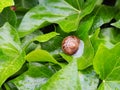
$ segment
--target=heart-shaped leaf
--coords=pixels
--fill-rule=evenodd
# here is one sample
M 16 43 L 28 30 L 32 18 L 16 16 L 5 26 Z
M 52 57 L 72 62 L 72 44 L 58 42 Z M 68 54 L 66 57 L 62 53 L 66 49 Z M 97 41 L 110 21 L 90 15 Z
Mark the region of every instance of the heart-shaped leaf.
M 41 35 L 34 38 L 33 40 L 41 42 L 45 42 L 58 35 L 60 34 L 55 32 L 49 32 L 51 33 Z
M 21 75 L 14 79 L 8 82 L 8 84 L 10 88 L 14 88 L 10 86 L 9 83 L 13 83 L 16 87 L 17 89 L 21 90 L 25 89 L 23 90 L 39 90 L 39 89 L 42 85 L 46 83 L 46 81 L 55 73 L 53 71 L 48 68 L 48 67 L 43 65 L 39 63 L 29 63 L 29 69 Z
M 25 55 L 20 46 L 20 43 L 18 35 L 15 29 L 7 23 L 2 27 L 0 29 L 0 86 L 4 83 L 6 79 L 10 77 L 10 76 L 14 74 L 21 68 L 25 61 L 24 58 Z
M 47 82 L 47 83 L 42 86 L 40 90 L 81 90 L 80 85 L 78 78 L 78 76 L 77 65 L 76 60 L 73 60 L 72 62 L 62 69 L 53 75 Z
M 77 29 L 79 21 L 79 17 L 80 11 L 74 8 L 65 2 L 66 1 L 60 0 L 56 0 L 55 2 L 50 0 L 45 0 L 47 1 L 41 0 L 39 1 L 39 5 L 35 7 L 28 12 L 27 13 L 24 17 L 18 29 L 19 33 L 21 37 L 34 31 L 39 28 L 41 28 L 51 23 L 55 23 L 59 24 L 62 29 L 66 32 L 76 31 L 75 30 Z M 75 22 L 77 23 L 74 23 Z
M 2 11 L 5 7 L 14 5 L 14 1 L 13 0 L 9 0 L 5 1 L 7 0 L 4 0 L 0 1 L 0 12 L 2 12 Z
M 39 49 L 37 49 L 33 51 L 26 55 L 28 56 L 24 57 L 26 58 L 26 60 L 30 62 L 33 61 L 47 62 L 51 62 L 59 65 L 61 64 L 55 60 L 52 56 L 53 55 L 49 55 L 51 54 L 47 52 L 47 51 Z
M 116 90 L 115 89 L 119 90 L 120 89 L 119 85 L 120 87 L 120 79 L 119 75 L 120 71 L 120 57 L 119 53 L 120 49 L 120 43 L 117 44 L 111 49 L 106 48 L 105 46 L 101 44 L 99 47 L 97 52 L 93 61 L 93 65 L 95 70 L 98 75 L 99 73 L 99 76 L 103 81 L 99 88 L 99 90 L 108 90 L 108 88 L 112 90 Z
M 97 6 L 93 11 L 89 17 L 93 17 L 94 19 L 94 21 L 90 32 L 93 32 L 97 29 L 104 24 L 109 23 L 114 17 L 117 10 L 115 8 L 103 5 L 99 5 L 101 6 Z
M 94 71 L 92 67 L 90 67 L 82 71 L 79 71 L 79 77 L 80 83 L 82 90 L 97 90 L 98 82 L 99 84 L 99 79 L 95 72 Z

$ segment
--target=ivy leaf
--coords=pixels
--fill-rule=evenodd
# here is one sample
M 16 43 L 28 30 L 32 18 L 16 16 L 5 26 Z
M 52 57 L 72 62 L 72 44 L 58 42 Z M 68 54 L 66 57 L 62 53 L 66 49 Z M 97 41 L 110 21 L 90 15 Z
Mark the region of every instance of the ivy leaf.
M 113 48 L 109 49 L 105 47 L 105 46 L 101 44 L 99 47 L 97 52 L 93 61 L 93 65 L 96 72 L 99 76 L 101 80 L 103 80 L 102 84 L 100 85 L 99 90 L 108 90 L 108 88 L 112 90 L 118 89 L 118 90 L 120 89 L 119 85 L 120 87 L 120 82 L 119 84 L 120 80 L 119 74 L 120 72 L 120 58 L 119 54 L 120 48 L 120 43 L 119 43 L 117 44 L 116 44 Z
M 76 59 L 78 59 L 78 69 L 82 70 L 92 65 L 94 56 L 94 49 L 91 43 L 89 38 L 86 38 L 84 42 L 84 51 L 82 56 Z
M 80 37 L 81 40 L 82 38 L 82 40 L 87 38 L 89 34 L 89 30 L 90 30 L 93 24 L 94 20 L 94 18 L 92 17 L 87 16 L 85 17 L 81 20 L 81 21 L 77 30 L 75 33 L 76 36 Z
M 79 77 L 80 83 L 82 90 L 97 90 L 98 82 L 99 84 L 99 79 L 92 67 L 90 67 L 82 71 L 79 71 Z
M 79 81 L 78 80 L 78 76 L 77 65 L 76 60 L 74 60 L 65 67 L 53 75 L 47 82 L 47 83 L 42 86 L 40 90 L 81 90 Z
M 17 11 L 21 11 L 28 10 L 37 5 L 38 4 L 38 0 L 14 0 L 15 4 L 16 8 L 17 6 Z M 30 4 L 30 2 L 31 2 L 31 3 Z
M 92 65 L 92 63 L 94 55 L 94 49 L 91 43 L 89 36 L 89 30 L 91 29 L 94 19 L 93 17 L 89 17 L 87 16 L 82 19 L 78 29 L 75 33 L 82 41 L 83 39 L 84 45 L 84 51 L 81 57 L 77 58 L 78 60 L 78 68 L 81 70 L 86 68 L 91 65 Z
M 15 12 L 14 11 L 9 8 L 11 7 L 6 7 L 8 8 L 4 8 L 4 9 L 0 14 L 0 26 L 3 26 L 5 24 L 3 23 L 10 22 L 8 23 L 15 27 L 17 22 L 17 18 Z
M 59 36 L 56 36 L 49 40 L 49 41 L 41 43 L 41 48 L 45 50 L 46 50 L 52 54 L 59 54 L 61 51 L 61 45 L 63 38 L 63 36 L 62 38 L 60 34 Z
M 14 28 L 7 23 L 6 22 L 4 26 L 0 28 L 0 86 L 4 83 L 6 79 L 7 79 L 12 75 L 14 74 L 21 68 L 25 61 L 24 58 L 25 55 L 20 46 L 20 43 L 19 39 L 18 34 Z
M 38 47 L 41 45 L 39 44 L 35 44 L 33 41 L 34 38 L 38 36 L 44 34 L 42 32 L 38 30 L 39 31 L 36 31 L 28 35 L 26 35 L 23 39 L 22 37 L 21 43 L 22 45 L 21 46 L 26 52 L 26 54 Z
M 77 9 L 80 10 L 81 10 L 82 4 L 84 4 L 84 0 L 73 0 L 75 1 L 69 0 L 64 0 L 67 2 Z
M 116 2 L 115 6 L 119 8 L 120 10 L 120 1 L 118 0 L 116 0 Z
M 119 28 L 120 28 L 120 20 L 119 20 L 116 22 L 111 24 L 111 25 L 116 27 Z
M 50 62 L 60 65 L 49 53 L 50 52 L 44 51 L 46 50 L 37 49 L 33 51 L 26 55 L 28 56 L 25 57 L 27 61 L 32 62 L 30 61 L 35 61 L 46 62 Z
M 77 9 L 81 11 L 80 16 L 80 18 L 82 18 L 87 15 L 91 13 L 96 5 L 101 3 L 103 1 L 101 0 L 85 0 L 87 1 L 81 0 L 73 0 L 75 1 L 69 0 L 64 0 L 66 1 L 71 5 Z
M 41 35 L 34 38 L 33 40 L 41 42 L 45 42 L 49 40 L 57 35 L 59 35 L 59 33 L 53 32 L 49 32 L 51 33 Z
M 99 5 L 101 6 L 97 6 L 93 11 L 91 14 L 90 16 L 89 14 L 89 17 L 93 17 L 94 19 L 94 21 L 90 32 L 92 32 L 99 28 L 101 26 L 106 23 L 109 23 L 114 17 L 117 10 L 115 8 L 103 5 Z
M 12 80 L 8 82 L 8 86 L 11 88 L 13 88 L 13 86 L 10 86 L 9 83 L 11 83 L 15 85 L 14 87 L 15 87 L 20 90 L 24 90 L 22 89 L 27 90 L 39 90 L 39 89 L 42 85 L 46 83 L 46 81 L 55 73 L 53 71 L 48 68 L 48 67 L 43 65 L 39 63 L 34 63 L 36 62 L 32 63 L 29 63 L 29 69 L 25 72 L 19 76 Z
M 9 0 L 5 1 L 7 0 L 4 0 L 0 1 L 0 12 L 2 12 L 2 10 L 6 7 L 14 5 L 14 1 L 13 0 Z
M 28 12 L 27 13 L 24 17 L 18 29 L 19 33 L 21 37 L 26 36 L 24 35 L 29 34 L 39 28 L 41 28 L 51 23 L 55 23 L 59 24 L 62 29 L 66 32 L 76 31 L 75 30 L 77 29 L 79 21 L 79 17 L 80 11 L 79 11 L 68 4 L 65 1 L 61 0 L 56 0 L 55 2 L 50 0 L 45 0 L 47 1 L 41 0 L 39 1 L 39 5 L 35 7 Z M 74 23 L 75 22 L 77 23 Z
M 98 37 L 100 32 L 100 28 L 98 29 L 97 29 L 93 35 L 92 35 L 90 39 L 95 51 L 95 54 L 97 52 L 98 48 L 101 43 L 104 43 L 104 39 L 102 39 Z
M 98 48 L 101 43 L 105 45 L 107 48 L 111 48 L 115 46 L 114 45 L 120 41 L 119 36 L 120 38 L 119 32 L 120 34 L 120 31 L 118 29 L 112 28 L 105 28 L 103 29 L 99 30 L 101 29 L 97 29 L 93 35 L 92 35 L 90 39 L 91 39 L 92 44 L 95 50 L 96 53 L 98 49 Z

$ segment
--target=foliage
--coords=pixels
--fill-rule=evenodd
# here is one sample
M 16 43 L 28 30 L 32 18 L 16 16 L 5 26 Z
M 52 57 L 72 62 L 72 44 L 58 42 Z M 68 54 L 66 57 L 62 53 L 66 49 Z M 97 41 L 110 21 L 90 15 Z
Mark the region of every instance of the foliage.
M 9 0 L 5 1 L 7 0 L 2 0 L 0 3 L 0 12 L 2 12 L 2 10 L 6 7 L 14 5 L 14 1 L 13 0 Z
M 2 0 L 0 3 L 0 90 L 120 90 L 120 79 L 119 75 L 120 71 L 120 54 L 119 56 L 120 48 L 120 0 L 13 0 L 15 1 L 9 0 Z M 77 36 L 80 40 L 80 45 L 83 47 L 79 49 L 78 54 L 68 55 L 63 52 L 61 48 L 62 41 L 65 37 L 71 35 Z M 15 11 L 10 7 L 14 5 L 16 9 Z

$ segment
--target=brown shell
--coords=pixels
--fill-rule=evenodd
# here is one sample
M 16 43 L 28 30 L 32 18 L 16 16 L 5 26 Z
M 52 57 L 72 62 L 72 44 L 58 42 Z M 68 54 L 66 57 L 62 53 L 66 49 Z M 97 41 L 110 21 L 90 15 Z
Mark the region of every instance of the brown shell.
M 67 37 L 63 39 L 62 44 L 62 48 L 63 52 L 69 55 L 71 55 L 75 53 L 76 53 L 77 49 L 78 50 L 80 42 L 80 39 L 75 36 L 67 36 Z

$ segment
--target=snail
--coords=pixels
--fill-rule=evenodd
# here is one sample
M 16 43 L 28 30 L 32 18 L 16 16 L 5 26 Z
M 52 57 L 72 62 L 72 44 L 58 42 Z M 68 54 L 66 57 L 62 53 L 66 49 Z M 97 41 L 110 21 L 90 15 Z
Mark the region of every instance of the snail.
M 80 40 L 78 37 L 74 36 L 67 36 L 67 37 L 63 39 L 62 44 L 62 50 L 65 54 L 72 55 L 76 53 L 79 48 Z

